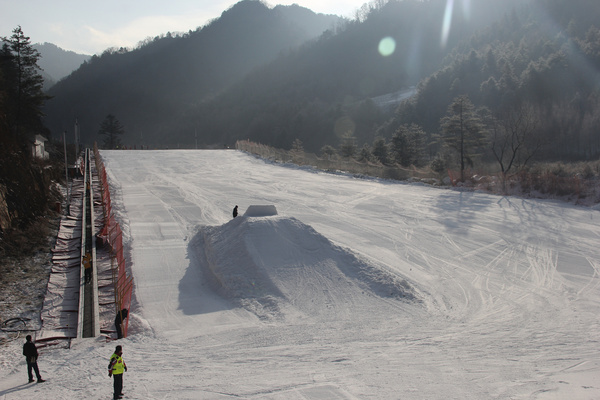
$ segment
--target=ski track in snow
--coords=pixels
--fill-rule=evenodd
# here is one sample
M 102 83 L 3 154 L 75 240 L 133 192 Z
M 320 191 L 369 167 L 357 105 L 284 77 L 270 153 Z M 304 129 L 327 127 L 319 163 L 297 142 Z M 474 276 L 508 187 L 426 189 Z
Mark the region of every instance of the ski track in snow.
M 129 370 L 125 376 L 126 398 L 157 399 L 600 399 L 600 263 L 598 211 L 552 201 L 532 200 L 453 191 L 389 181 L 363 179 L 268 163 L 237 151 L 172 151 L 102 151 L 109 176 L 113 206 L 124 231 L 124 241 L 135 281 L 135 299 L 129 337 L 121 341 Z M 50 399 L 109 398 L 112 389 L 105 370 L 114 345 L 95 338 L 75 341 L 71 349 L 42 349 L 39 364 L 47 383 L 25 386 L 26 374 L 19 343 L 11 343 L 3 355 L 0 377 L 0 399 L 35 398 Z M 251 204 L 275 204 L 280 215 L 273 217 L 243 217 L 244 210 Z M 241 216 L 231 221 L 231 211 L 237 203 Z

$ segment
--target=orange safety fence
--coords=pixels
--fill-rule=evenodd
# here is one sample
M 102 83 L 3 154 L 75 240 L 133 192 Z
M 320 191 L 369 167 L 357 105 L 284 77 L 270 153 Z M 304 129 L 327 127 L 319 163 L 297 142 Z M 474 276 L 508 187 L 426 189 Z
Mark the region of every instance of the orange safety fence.
M 127 275 L 126 261 L 124 256 L 122 231 L 112 212 L 112 207 L 106 170 L 103 162 L 100 156 L 96 143 L 94 149 L 96 164 L 101 187 L 104 218 L 105 224 L 99 235 L 110 247 L 111 264 L 113 273 L 113 280 L 115 295 L 115 314 L 125 309 L 129 312 L 131 306 L 131 302 L 133 287 L 133 277 Z M 126 318 L 122 330 L 124 337 L 127 337 L 129 318 Z

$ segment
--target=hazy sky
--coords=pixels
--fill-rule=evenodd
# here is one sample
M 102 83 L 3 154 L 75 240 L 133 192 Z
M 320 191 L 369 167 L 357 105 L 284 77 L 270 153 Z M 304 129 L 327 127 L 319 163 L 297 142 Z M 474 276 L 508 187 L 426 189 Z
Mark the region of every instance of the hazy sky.
M 235 4 L 240 0 L 135 0 L 0 0 L 0 37 L 10 37 L 13 29 L 20 25 L 25 35 L 30 37 L 32 43 L 50 42 L 64 49 L 86 54 L 98 54 L 110 47 L 133 47 L 146 38 L 169 32 L 186 32 L 205 25 L 209 20 L 219 17 L 223 11 Z M 353 17 L 355 11 L 368 1 L 362 0 L 283 0 L 265 2 L 271 6 L 278 4 L 288 5 L 295 3 L 319 13 L 334 14 L 346 17 Z

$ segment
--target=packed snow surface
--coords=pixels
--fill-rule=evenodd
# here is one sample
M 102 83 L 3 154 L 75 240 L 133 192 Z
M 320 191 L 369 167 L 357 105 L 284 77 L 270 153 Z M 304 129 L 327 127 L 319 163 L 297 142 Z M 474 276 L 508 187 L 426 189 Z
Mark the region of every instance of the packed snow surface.
M 128 368 L 124 381 L 125 397 L 135 399 L 566 399 L 600 399 L 600 211 L 552 201 L 522 199 L 323 173 L 308 169 L 271 164 L 237 151 L 169 151 L 105 151 L 101 153 L 109 174 L 114 210 L 122 226 L 135 287 L 129 337 L 120 341 Z M 45 384 L 28 384 L 21 342 L 13 342 L 3 351 L 0 375 L 0 399 L 106 399 L 112 396 L 112 384 L 105 371 L 115 343 L 96 338 L 73 341 L 71 348 L 42 349 L 39 364 Z M 275 214 L 259 216 L 242 213 L 252 204 L 276 206 Z M 240 216 L 232 219 L 233 206 L 239 205 Z

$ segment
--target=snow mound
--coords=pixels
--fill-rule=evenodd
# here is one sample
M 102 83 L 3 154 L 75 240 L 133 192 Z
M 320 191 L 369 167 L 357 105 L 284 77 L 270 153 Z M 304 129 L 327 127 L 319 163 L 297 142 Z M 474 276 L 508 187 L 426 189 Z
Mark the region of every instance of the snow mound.
M 226 295 L 261 318 L 268 319 L 279 319 L 293 315 L 302 316 L 349 318 L 360 308 L 371 307 L 381 307 L 381 303 L 405 303 L 416 299 L 415 292 L 405 280 L 383 268 L 358 257 L 348 250 L 335 245 L 311 227 L 293 218 L 279 216 L 262 218 L 249 217 L 245 215 L 220 226 L 202 228 L 198 234 L 203 235 L 204 253 L 209 271 L 218 281 Z
M 244 216 L 251 217 L 255 217 L 274 216 L 278 214 L 275 205 L 250 205 L 247 209 Z

